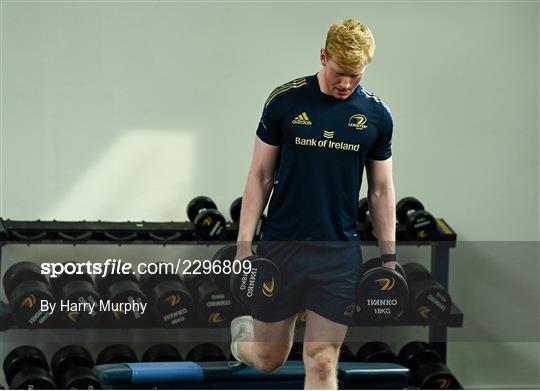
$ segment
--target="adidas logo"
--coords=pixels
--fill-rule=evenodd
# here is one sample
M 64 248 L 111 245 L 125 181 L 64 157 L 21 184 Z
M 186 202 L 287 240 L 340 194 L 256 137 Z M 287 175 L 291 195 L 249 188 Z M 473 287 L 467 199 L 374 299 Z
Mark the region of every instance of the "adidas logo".
M 305 125 L 312 125 L 312 123 L 309 119 L 305 111 L 303 113 L 299 115 L 292 120 L 292 124 Z

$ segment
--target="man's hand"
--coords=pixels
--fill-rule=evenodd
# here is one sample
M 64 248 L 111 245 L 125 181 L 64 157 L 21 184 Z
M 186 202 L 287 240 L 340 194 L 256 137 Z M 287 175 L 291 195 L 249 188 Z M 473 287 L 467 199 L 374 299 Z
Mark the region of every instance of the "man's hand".
M 382 265 L 382 266 L 390 268 L 394 270 L 395 270 L 396 266 L 396 261 L 387 261 L 389 262 L 384 262 Z
M 237 249 L 235 257 L 235 260 L 239 260 L 241 261 L 252 255 L 253 255 L 252 247 L 252 243 L 243 241 L 244 242 L 237 242 Z

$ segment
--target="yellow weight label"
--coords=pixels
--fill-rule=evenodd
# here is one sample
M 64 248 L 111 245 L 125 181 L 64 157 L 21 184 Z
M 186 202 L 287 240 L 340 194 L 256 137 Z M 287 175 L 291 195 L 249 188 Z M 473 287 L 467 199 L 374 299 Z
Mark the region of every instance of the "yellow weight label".
M 212 222 L 212 218 L 209 216 L 207 216 L 203 221 L 203 226 L 211 226 Z
M 220 313 L 212 313 L 209 318 L 209 322 L 212 324 L 216 324 L 221 323 L 225 320 L 222 318 Z
M 180 296 L 179 294 L 175 294 L 167 297 L 165 300 L 170 306 L 174 306 L 180 303 Z
M 30 309 L 31 308 L 36 304 L 36 299 L 34 295 L 32 293 L 30 296 L 26 297 L 23 301 L 21 305 L 21 308 L 25 308 L 26 307 Z
M 72 322 L 77 323 L 77 317 L 79 314 L 79 312 L 75 311 L 71 311 L 67 313 L 68 318 L 72 321 Z
M 431 309 L 425 306 L 421 306 L 417 311 L 417 312 L 421 317 L 425 319 L 429 319 L 430 314 L 431 310 Z
M 383 291 L 388 290 L 392 290 L 395 284 L 395 280 L 392 278 L 380 278 L 382 279 L 378 279 L 374 282 L 379 283 L 380 289 L 381 290 Z
M 306 319 L 307 315 L 305 311 L 301 313 L 300 312 L 299 318 L 298 316 L 297 322 L 305 323 L 306 321 Z
M 444 378 L 436 381 L 435 383 L 439 383 L 439 389 L 448 389 L 451 384 L 451 380 L 449 379 Z
M 273 295 L 275 287 L 275 282 L 273 278 L 272 279 L 270 282 L 267 282 L 263 283 L 262 292 L 265 296 L 270 297 Z

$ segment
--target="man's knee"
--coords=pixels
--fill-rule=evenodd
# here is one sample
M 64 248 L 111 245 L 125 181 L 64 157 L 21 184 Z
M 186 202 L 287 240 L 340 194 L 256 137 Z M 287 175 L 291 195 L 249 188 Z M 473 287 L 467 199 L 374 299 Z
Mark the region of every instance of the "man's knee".
M 330 343 L 305 343 L 304 346 L 303 356 L 306 373 L 315 376 L 322 381 L 335 377 L 339 353 L 339 345 Z
M 255 367 L 259 370 L 263 372 L 268 373 L 272 372 L 281 366 L 282 366 L 286 359 L 282 359 L 271 356 L 258 356 L 258 359 L 255 365 Z
M 273 371 L 283 365 L 287 358 L 291 347 L 293 343 L 281 343 L 277 344 L 266 344 L 257 352 L 256 356 L 255 367 L 260 371 L 268 373 Z

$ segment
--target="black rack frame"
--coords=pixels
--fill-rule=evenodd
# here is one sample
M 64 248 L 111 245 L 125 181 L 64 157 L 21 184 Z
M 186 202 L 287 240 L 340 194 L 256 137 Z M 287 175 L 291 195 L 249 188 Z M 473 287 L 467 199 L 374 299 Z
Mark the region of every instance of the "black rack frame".
M 0 218 L 0 276 L 2 265 L 2 248 L 6 245 L 18 244 L 29 245 L 43 244 L 100 245 L 166 245 L 197 244 L 215 245 L 236 240 L 238 228 L 236 223 L 227 223 L 225 236 L 219 241 L 205 242 L 197 240 L 193 224 L 186 222 L 90 222 L 28 221 L 20 221 L 4 220 Z M 429 241 L 415 242 L 399 240 L 403 238 L 404 226 L 398 225 L 396 233 L 398 240 L 396 246 L 431 246 L 431 274 L 448 291 L 449 263 L 449 250 L 456 247 L 457 235 L 443 218 L 437 218 L 437 232 L 434 238 Z M 463 327 L 463 314 L 457 306 L 453 305 L 449 322 L 442 324 L 427 324 L 399 322 L 394 325 L 420 325 L 429 327 L 429 340 L 445 364 L 447 359 L 447 327 Z M 362 238 L 367 238 L 363 225 L 359 224 L 358 230 Z M 360 245 L 377 245 L 377 241 L 362 241 Z M 57 228 L 62 226 L 62 232 Z M 49 233 L 54 233 L 52 239 Z

